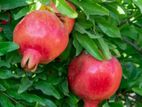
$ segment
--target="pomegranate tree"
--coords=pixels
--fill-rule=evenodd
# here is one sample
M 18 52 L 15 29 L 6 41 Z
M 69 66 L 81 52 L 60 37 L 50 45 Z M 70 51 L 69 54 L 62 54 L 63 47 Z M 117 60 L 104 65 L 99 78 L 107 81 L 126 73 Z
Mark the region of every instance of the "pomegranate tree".
M 84 103 L 84 107 L 98 107 L 99 104 L 102 100 L 110 98 L 116 91 L 118 88 L 120 84 L 122 76 L 122 69 L 120 64 L 118 60 L 114 57 L 113 57 L 109 60 L 107 60 L 99 61 L 89 54 L 82 53 L 82 54 L 74 59 L 73 60 L 69 66 L 68 79 L 69 85 L 71 89 L 74 93 L 82 98 L 85 104 Z
M 35 71 L 39 63 L 43 64 L 48 63 L 53 60 L 63 52 L 66 47 L 68 43 L 68 34 L 66 30 L 64 25 L 55 14 L 50 12 L 46 10 L 38 10 L 30 13 L 26 16 L 19 22 L 15 28 L 13 35 L 13 41 L 16 43 L 20 46 L 20 53 L 21 53 L 23 57 L 21 63 L 21 65 L 25 70 L 30 71 Z

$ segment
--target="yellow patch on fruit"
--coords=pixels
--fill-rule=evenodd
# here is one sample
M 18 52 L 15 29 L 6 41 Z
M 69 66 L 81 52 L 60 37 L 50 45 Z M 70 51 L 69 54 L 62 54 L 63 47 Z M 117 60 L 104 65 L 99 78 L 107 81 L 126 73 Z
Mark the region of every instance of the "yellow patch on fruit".
M 46 10 L 51 11 L 50 7 L 46 5 L 42 5 L 40 8 L 40 10 Z

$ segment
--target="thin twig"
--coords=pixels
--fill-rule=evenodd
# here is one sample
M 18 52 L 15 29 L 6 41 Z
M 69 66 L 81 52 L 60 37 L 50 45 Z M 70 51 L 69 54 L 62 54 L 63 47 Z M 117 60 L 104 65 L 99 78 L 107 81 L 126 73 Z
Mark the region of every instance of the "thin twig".
M 3 92 L 2 94 L 10 99 L 17 104 L 18 103 L 20 103 L 15 100 L 15 99 Z
M 123 38 L 123 39 L 126 43 L 130 45 L 134 48 L 140 53 L 142 54 L 142 48 L 138 46 L 138 45 L 134 43 L 130 40 L 127 38 Z

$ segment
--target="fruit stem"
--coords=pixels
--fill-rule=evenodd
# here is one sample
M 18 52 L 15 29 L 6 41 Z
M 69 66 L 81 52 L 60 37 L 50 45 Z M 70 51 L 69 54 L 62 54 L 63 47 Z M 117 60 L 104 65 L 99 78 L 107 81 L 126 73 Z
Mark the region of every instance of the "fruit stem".
M 85 102 L 84 107 L 98 107 L 99 103 L 99 101 L 89 100 L 84 100 L 84 104 Z
M 37 68 L 38 65 L 41 58 L 41 56 L 39 52 L 37 50 L 33 49 L 26 49 L 23 53 L 23 57 L 21 63 L 22 68 L 23 68 L 27 71 L 29 71 L 34 72 Z

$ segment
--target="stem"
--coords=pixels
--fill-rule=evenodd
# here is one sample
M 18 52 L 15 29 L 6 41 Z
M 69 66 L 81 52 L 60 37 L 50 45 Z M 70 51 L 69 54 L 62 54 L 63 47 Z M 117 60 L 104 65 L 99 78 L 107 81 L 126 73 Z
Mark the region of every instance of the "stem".
M 90 100 L 84 100 L 84 104 L 85 102 L 84 107 L 98 107 L 100 101 Z
M 136 44 L 132 42 L 127 38 L 123 38 L 123 39 L 126 43 L 130 45 L 134 48 L 140 53 L 142 53 L 142 48 L 141 48 Z

